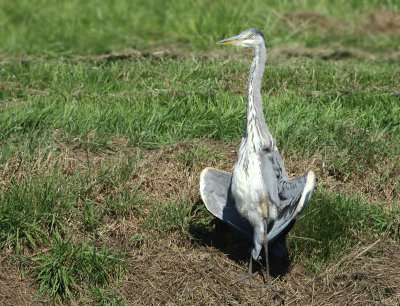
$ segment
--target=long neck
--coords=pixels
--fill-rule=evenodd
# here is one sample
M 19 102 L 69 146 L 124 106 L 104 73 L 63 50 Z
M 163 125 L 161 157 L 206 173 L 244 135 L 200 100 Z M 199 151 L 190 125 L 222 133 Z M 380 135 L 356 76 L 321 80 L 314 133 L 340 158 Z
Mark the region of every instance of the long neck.
M 263 113 L 261 90 L 261 83 L 266 61 L 266 48 L 264 44 L 256 47 L 254 53 L 254 57 L 252 63 L 248 80 L 247 104 L 246 127 L 246 137 L 251 140 L 251 143 L 258 147 L 265 147 L 271 141 L 272 135 L 269 137 L 270 133 L 267 127 Z
M 261 85 L 262 79 L 264 72 L 266 60 L 266 49 L 264 44 L 260 45 L 262 46 L 257 46 L 254 51 L 254 55 L 250 70 L 248 81 L 247 96 L 248 94 L 247 110 L 254 105 L 257 109 L 262 111 Z

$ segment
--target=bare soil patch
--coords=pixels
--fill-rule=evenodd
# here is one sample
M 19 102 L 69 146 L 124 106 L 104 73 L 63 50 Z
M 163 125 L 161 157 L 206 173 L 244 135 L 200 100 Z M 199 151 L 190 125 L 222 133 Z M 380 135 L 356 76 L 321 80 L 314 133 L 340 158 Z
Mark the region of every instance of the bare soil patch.
M 219 250 L 211 246 L 197 246 L 179 247 L 162 240 L 151 252 L 135 255 L 121 284 L 120 291 L 127 299 L 128 303 L 145 305 L 152 304 L 176 303 L 207 304 L 247 304 L 258 305 L 269 304 L 334 305 L 351 303 L 368 304 L 395 304 L 400 302 L 400 290 L 398 282 L 400 275 L 399 257 L 400 251 L 399 245 L 390 241 L 379 242 L 365 253 L 357 257 L 369 246 L 361 245 L 353 252 L 354 256 L 344 263 L 333 270 L 318 276 L 314 275 L 307 270 L 302 262 L 290 265 L 288 270 L 282 275 L 274 279 L 275 286 L 286 291 L 278 295 L 269 292 L 263 299 L 258 299 L 262 289 L 250 289 L 246 281 L 230 287 L 230 282 L 234 279 L 236 274 L 243 274 L 246 269 L 247 261 L 245 257 L 236 257 L 225 250 Z M 282 263 L 275 259 L 271 264 L 276 266 Z M 259 276 L 255 282 L 261 284 L 263 280 Z
M 307 27 L 308 29 L 319 30 L 325 30 L 323 31 L 330 30 L 338 26 L 338 24 L 331 18 L 323 14 L 315 12 L 307 11 L 298 11 L 300 12 L 287 13 L 283 15 L 279 15 L 279 17 L 286 21 L 289 26 L 290 26 L 292 30 L 296 30 L 303 27 Z M 344 25 L 339 25 L 342 26 Z
M 3 250 L 0 254 L 0 305 L 29 305 L 29 303 L 33 301 L 37 294 L 38 290 L 38 285 L 34 283 L 33 279 L 27 272 L 23 277 L 20 271 L 16 262 L 9 253 Z
M 338 20 L 323 14 L 309 11 L 302 11 L 284 14 L 285 15 L 276 14 L 280 19 L 284 20 L 289 27 L 294 31 L 303 28 L 307 28 L 307 30 L 316 31 L 321 31 L 325 32 L 329 31 L 333 31 L 337 32 L 349 30 L 353 28 L 362 35 L 370 34 L 375 35 L 393 35 L 399 33 L 400 29 L 400 17 L 397 11 L 386 9 L 382 9 L 380 10 L 375 10 L 360 19 L 350 20 Z
M 393 10 L 389 10 L 375 10 L 368 16 L 364 22 L 365 24 L 365 30 L 367 33 L 383 35 L 393 35 L 400 32 L 400 17 L 399 13 Z

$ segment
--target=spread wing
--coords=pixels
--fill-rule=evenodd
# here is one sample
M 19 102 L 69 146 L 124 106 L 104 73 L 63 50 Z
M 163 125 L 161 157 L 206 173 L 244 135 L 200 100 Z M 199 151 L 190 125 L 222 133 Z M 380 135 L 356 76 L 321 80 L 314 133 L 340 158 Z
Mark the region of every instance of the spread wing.
M 279 198 L 279 209 L 278 218 L 268 227 L 268 239 L 270 247 L 270 251 L 276 255 L 281 256 L 287 252 L 286 243 L 286 235 L 294 224 L 299 215 L 306 205 L 311 195 L 315 181 L 315 176 L 312 171 L 302 176 L 289 180 L 283 166 L 281 171 L 276 172 L 281 179 L 277 181 L 276 193 Z M 253 240 L 253 229 L 250 223 L 243 217 L 239 213 L 236 208 L 234 200 L 231 195 L 230 189 L 232 174 L 228 172 L 223 171 L 212 168 L 207 168 L 202 171 L 200 179 L 200 192 L 207 209 L 215 216 L 246 236 L 249 240 Z M 275 164 L 281 167 L 284 163 L 279 161 Z M 278 160 L 282 161 L 279 154 Z
M 250 223 L 245 218 L 241 216 L 236 208 L 234 200 L 231 195 L 230 189 L 232 174 L 228 172 L 223 171 L 212 168 L 207 168 L 202 171 L 200 178 L 200 192 L 207 209 L 215 216 L 229 225 L 249 238 L 252 239 L 253 235 L 253 229 Z
M 300 214 L 306 206 L 310 198 L 315 185 L 315 175 L 313 171 L 310 171 L 300 176 L 290 179 L 288 177 L 281 157 L 278 150 L 263 155 L 262 160 L 262 171 L 263 177 L 267 191 L 272 201 L 276 204 L 278 212 L 276 217 L 269 225 L 268 232 L 280 232 L 288 226 L 292 221 L 297 219 Z

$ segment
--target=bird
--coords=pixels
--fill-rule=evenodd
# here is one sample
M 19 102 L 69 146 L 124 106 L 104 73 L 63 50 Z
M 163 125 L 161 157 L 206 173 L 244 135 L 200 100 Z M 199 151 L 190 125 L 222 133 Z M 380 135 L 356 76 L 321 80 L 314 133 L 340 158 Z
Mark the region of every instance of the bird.
M 231 283 L 233 285 L 240 281 L 249 279 L 250 287 L 255 288 L 263 287 L 262 297 L 269 291 L 282 292 L 272 285 L 269 274 L 268 249 L 275 255 L 282 256 L 287 253 L 286 236 L 308 203 L 315 186 L 316 176 L 311 169 L 299 177 L 289 178 L 275 140 L 268 127 L 263 112 L 261 85 L 267 58 L 265 38 L 263 33 L 256 29 L 249 29 L 236 36 L 219 41 L 217 45 L 230 45 L 254 48 L 254 54 L 250 69 L 247 86 L 246 125 L 238 153 L 238 159 L 231 173 L 208 167 L 203 170 L 200 175 L 200 194 L 207 208 L 211 213 L 251 239 L 253 243 L 247 273 Z M 252 280 L 258 273 L 253 273 L 252 262 L 258 260 L 264 248 L 265 270 L 266 275 L 262 286 L 253 285 Z

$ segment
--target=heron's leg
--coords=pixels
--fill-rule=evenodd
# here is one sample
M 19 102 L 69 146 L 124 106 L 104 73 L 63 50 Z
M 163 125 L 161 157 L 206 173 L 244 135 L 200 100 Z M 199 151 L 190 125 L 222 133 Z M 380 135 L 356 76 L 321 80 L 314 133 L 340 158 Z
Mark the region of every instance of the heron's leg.
M 250 252 L 250 260 L 249 262 L 248 273 L 241 276 L 240 277 L 240 278 L 232 282 L 231 282 L 230 286 L 231 285 L 237 284 L 236 283 L 246 279 L 249 279 L 250 285 L 250 287 L 254 288 L 253 287 L 252 282 L 252 278 L 258 274 L 257 272 L 253 273 L 252 272 L 252 263 L 253 261 L 252 256 L 252 252 Z
M 264 231 L 263 247 L 264 245 L 265 255 L 266 275 L 266 280 L 263 286 L 261 287 L 265 288 L 264 292 L 261 294 L 260 298 L 261 298 L 270 290 L 274 292 L 281 293 L 284 291 L 276 289 L 274 286 L 273 287 L 270 281 L 269 268 L 268 249 L 268 241 L 267 224 L 266 219 L 263 219 L 265 232 Z

